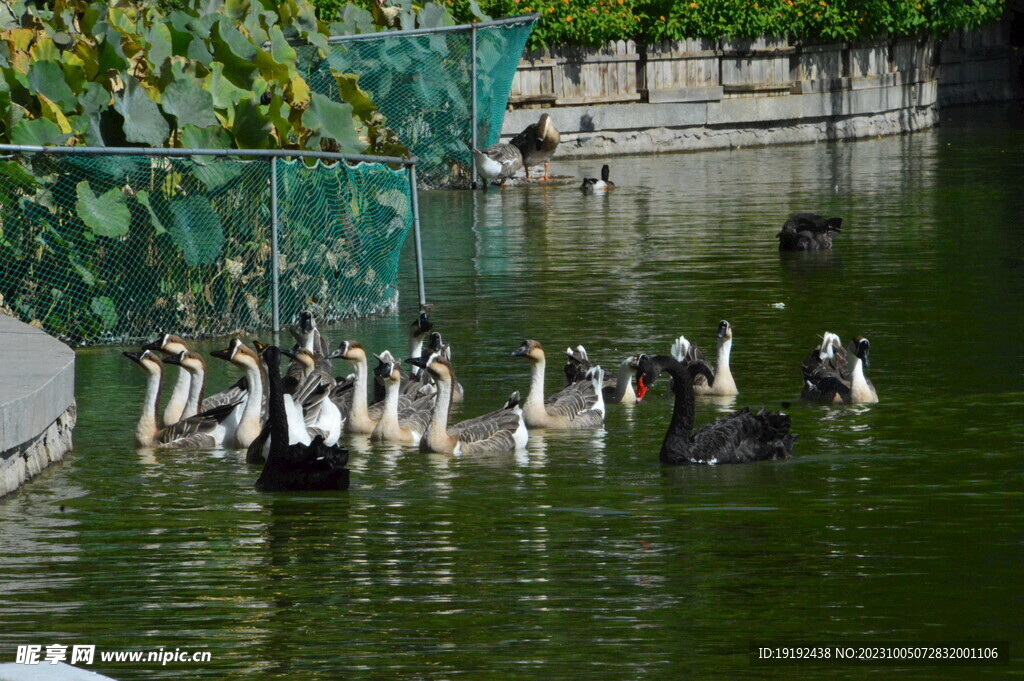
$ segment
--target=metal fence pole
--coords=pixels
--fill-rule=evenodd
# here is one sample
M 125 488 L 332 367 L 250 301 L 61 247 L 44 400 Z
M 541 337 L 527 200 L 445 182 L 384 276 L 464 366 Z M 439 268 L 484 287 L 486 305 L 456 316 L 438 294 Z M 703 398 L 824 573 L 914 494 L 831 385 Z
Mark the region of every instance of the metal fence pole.
M 408 166 L 410 181 L 410 195 L 413 214 L 414 249 L 415 253 L 418 290 L 419 311 L 425 311 L 426 303 L 422 255 L 421 234 L 418 200 L 418 190 L 416 170 L 416 165 L 412 164 Z
M 270 180 L 271 188 L 271 202 L 270 206 L 271 216 L 271 252 L 272 264 L 271 268 L 272 284 L 272 325 L 275 345 L 279 343 L 280 324 L 279 305 L 279 271 L 278 248 L 278 214 L 277 195 L 278 191 L 277 170 L 277 158 L 271 158 L 270 162 L 271 166 Z
M 473 149 L 479 148 L 478 141 L 477 92 L 477 31 L 476 24 L 470 24 L 471 42 L 471 141 Z M 475 154 L 471 154 L 472 160 L 472 167 L 471 186 L 475 189 L 478 185 L 478 170 L 476 166 L 476 158 Z

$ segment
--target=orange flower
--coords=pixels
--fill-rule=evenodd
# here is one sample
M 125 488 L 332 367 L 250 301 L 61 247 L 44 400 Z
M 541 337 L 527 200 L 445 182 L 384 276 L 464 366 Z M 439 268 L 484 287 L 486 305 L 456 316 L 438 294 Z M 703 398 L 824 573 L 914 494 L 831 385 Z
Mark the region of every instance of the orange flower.
M 759 9 L 758 3 L 756 1 L 753 5 L 754 10 Z
M 666 21 L 665 16 L 661 15 L 659 17 L 660 22 L 661 21 Z
M 593 14 L 597 14 L 598 12 L 597 8 L 595 7 L 591 7 L 588 11 Z
M 789 7 L 790 6 L 794 6 L 794 4 L 795 4 L 793 0 L 788 0 Z
M 548 13 L 550 13 L 554 12 L 554 9 L 556 9 L 552 6 L 548 8 Z
M 820 4 L 822 7 L 826 7 L 827 5 L 828 4 L 824 1 L 826 0 L 821 0 L 820 3 Z
M 567 23 L 571 23 L 573 20 L 573 16 L 570 15 L 565 18 L 565 20 Z
M 820 18 L 820 15 L 817 11 L 814 15 L 815 20 L 816 19 Z
M 697 7 L 697 3 L 696 2 L 693 2 L 689 3 L 689 8 L 694 9 L 698 8 Z

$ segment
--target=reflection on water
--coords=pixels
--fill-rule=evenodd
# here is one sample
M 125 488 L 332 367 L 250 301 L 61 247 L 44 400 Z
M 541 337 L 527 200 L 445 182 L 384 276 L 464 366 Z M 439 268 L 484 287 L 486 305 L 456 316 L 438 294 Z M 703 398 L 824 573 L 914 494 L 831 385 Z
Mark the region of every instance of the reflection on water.
M 416 679 L 748 678 L 747 644 L 762 639 L 1019 640 L 1019 580 L 1024 491 L 1019 456 L 1024 439 L 1023 337 L 1024 251 L 1024 157 L 1021 130 L 972 117 L 927 133 L 872 141 L 610 160 L 618 187 L 606 196 L 585 196 L 575 186 L 432 193 L 422 198 L 428 296 L 468 396 L 453 421 L 491 411 L 529 383 L 528 367 L 508 354 L 525 338 L 536 338 L 548 349 L 548 391 L 560 384 L 561 350 L 578 342 L 608 368 L 637 352 L 665 352 L 680 333 L 712 352 L 718 320 L 729 319 L 735 333 L 731 362 L 740 395 L 697 399 L 698 423 L 743 406 L 787 410 L 799 436 L 793 460 L 745 466 L 662 468 L 656 461 L 673 403 L 660 387 L 641 406 L 610 405 L 603 430 L 533 433 L 524 452 L 470 457 L 427 456 L 416 449 L 349 437 L 353 487 L 345 494 L 255 494 L 256 470 L 237 452 L 136 452 L 130 443 L 143 392 L 142 374 L 128 370 L 116 347 L 78 353 L 80 423 L 73 457 L 0 506 L 0 661 L 11 661 L 16 643 L 88 643 L 107 649 L 209 648 L 214 660 L 209 666 L 144 665 L 99 669 L 119 679 Z M 827 407 L 799 401 L 801 360 L 826 330 L 870 339 L 878 405 Z M 354 338 L 373 351 L 403 349 L 416 298 L 412 267 L 405 269 L 401 315 L 350 322 L 327 332 L 332 344 Z M 778 253 L 775 234 L 790 213 L 807 210 L 845 218 L 832 253 Z M 595 175 L 600 161 L 560 162 L 559 174 Z M 212 386 L 234 381 L 230 366 L 210 364 Z M 792 679 L 792 668 L 758 668 L 759 678 Z M 861 670 L 830 669 L 829 678 L 862 679 Z M 936 678 L 927 667 L 904 675 Z

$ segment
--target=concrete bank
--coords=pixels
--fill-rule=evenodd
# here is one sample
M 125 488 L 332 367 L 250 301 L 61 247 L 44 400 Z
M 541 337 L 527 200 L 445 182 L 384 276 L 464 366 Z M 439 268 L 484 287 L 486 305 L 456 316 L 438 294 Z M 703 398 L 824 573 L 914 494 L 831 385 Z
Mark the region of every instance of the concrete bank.
M 76 419 L 74 392 L 74 353 L 70 348 L 40 330 L 0 313 L 0 497 L 17 489 L 52 463 L 60 461 L 71 448 L 72 432 Z
M 941 105 L 1011 99 L 1020 96 L 1018 53 L 1011 47 L 1010 17 L 977 30 L 948 36 L 940 41 L 925 37 L 857 44 L 802 45 L 768 37 L 752 41 L 718 40 L 684 40 L 643 47 L 624 40 L 597 50 L 559 49 L 528 53 L 519 65 L 502 131 L 504 141 L 520 131 L 543 111 L 551 115 L 563 138 L 556 156 L 581 157 L 695 150 L 861 138 L 917 131 L 936 125 Z

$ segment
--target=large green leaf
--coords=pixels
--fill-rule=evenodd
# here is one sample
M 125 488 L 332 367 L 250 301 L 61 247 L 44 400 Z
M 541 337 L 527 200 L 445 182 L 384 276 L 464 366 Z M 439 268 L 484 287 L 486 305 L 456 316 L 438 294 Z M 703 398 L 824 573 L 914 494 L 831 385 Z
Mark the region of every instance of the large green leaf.
M 173 200 L 169 204 L 171 220 L 168 230 L 173 240 L 182 252 L 185 262 L 190 266 L 194 266 L 214 263 L 220 254 L 224 241 L 224 237 L 219 217 L 207 199 L 199 196 L 190 196 Z
M 136 198 L 140 204 L 146 208 L 150 217 L 151 224 L 154 226 L 155 235 L 159 236 L 167 231 L 162 221 L 154 209 L 150 200 L 149 192 L 141 190 L 136 193 Z
M 74 109 L 76 104 L 76 97 L 64 79 L 64 73 L 59 63 L 48 61 L 36 61 L 29 67 L 28 78 L 30 88 L 34 93 L 41 94 L 60 105 L 62 111 L 67 112 Z
M 153 23 L 148 32 L 147 37 L 149 44 L 149 49 L 147 55 L 148 60 L 155 70 L 159 70 L 162 63 L 174 53 L 172 34 L 170 28 L 166 22 L 158 21 Z
M 35 146 L 61 146 L 68 137 L 56 124 L 46 119 L 23 119 L 12 129 L 10 135 L 13 144 Z
M 99 319 L 104 329 L 112 329 L 118 322 L 119 318 L 114 301 L 110 298 L 105 296 L 93 297 L 90 305 L 90 309 Z
M 115 101 L 114 108 L 125 118 L 124 131 L 127 142 L 140 143 L 155 147 L 163 146 L 169 135 L 170 127 L 157 105 L 133 77 L 127 75 L 124 92 Z
M 312 93 L 310 104 L 302 119 L 303 124 L 313 132 L 315 137 L 324 138 L 331 138 L 337 141 L 341 147 L 343 153 L 361 153 L 365 148 L 365 143 L 360 140 L 354 123 L 352 106 L 346 103 L 337 103 L 324 96 L 317 93 Z
M 212 95 L 207 91 L 199 88 L 191 80 L 179 80 L 170 84 L 165 90 L 162 97 L 162 104 L 164 111 L 176 117 L 180 126 L 189 125 L 201 128 L 217 125 L 219 122 L 214 112 Z
M 340 99 L 349 104 L 353 107 L 353 113 L 361 119 L 367 121 L 373 116 L 376 111 L 373 101 L 369 94 L 358 87 L 359 76 L 351 73 L 339 73 L 332 70 L 339 91 Z
M 236 87 L 224 76 L 224 65 L 219 63 L 212 63 L 211 71 L 204 81 L 203 89 L 208 91 L 212 96 L 215 109 L 226 110 L 245 97 L 251 97 L 249 91 Z
M 243 99 L 235 107 L 235 117 L 231 130 L 239 149 L 260 149 L 274 146 L 274 140 L 271 134 L 273 129 L 272 121 L 261 109 L 258 103 L 251 99 Z
M 228 132 L 218 125 L 205 128 L 198 128 L 187 124 L 182 131 L 182 147 L 190 149 L 224 149 L 231 148 L 232 138 Z
M 79 217 L 96 235 L 114 238 L 126 235 L 129 231 L 131 216 L 121 189 L 115 188 L 99 196 L 94 195 L 87 180 L 83 180 L 76 185 L 78 199 L 76 206 Z
M 257 48 L 231 24 L 227 17 L 213 25 L 210 35 L 210 43 L 215 58 L 224 65 L 224 76 L 239 88 L 251 89 L 257 69 L 254 59 L 257 53 Z
M 109 107 L 111 100 L 109 92 L 100 84 L 93 82 L 88 82 L 83 85 L 82 92 L 78 99 L 80 105 L 82 110 L 85 114 L 91 114 L 100 112 Z

